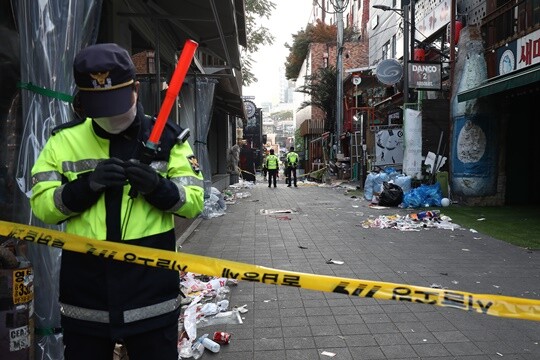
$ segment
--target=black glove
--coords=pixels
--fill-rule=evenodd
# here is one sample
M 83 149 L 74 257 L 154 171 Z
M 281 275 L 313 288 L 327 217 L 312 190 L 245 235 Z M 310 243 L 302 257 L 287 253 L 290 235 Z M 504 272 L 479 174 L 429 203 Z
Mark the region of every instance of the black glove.
M 89 184 L 91 189 L 95 192 L 100 192 L 109 187 L 116 186 L 121 186 L 125 185 L 127 180 L 124 168 L 124 162 L 117 158 L 111 158 L 99 163 L 94 170 L 89 176 Z
M 126 175 L 128 180 L 131 185 L 132 189 L 137 191 L 144 195 L 153 192 L 159 184 L 160 178 L 159 174 L 153 168 L 148 165 L 132 159 L 125 163 L 126 168 L 125 169 Z

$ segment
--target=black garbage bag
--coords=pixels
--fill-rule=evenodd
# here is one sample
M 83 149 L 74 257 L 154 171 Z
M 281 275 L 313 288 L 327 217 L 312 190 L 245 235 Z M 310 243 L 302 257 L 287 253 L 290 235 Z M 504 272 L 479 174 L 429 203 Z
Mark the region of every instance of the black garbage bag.
M 403 199 L 403 191 L 401 187 L 395 184 L 387 182 L 383 182 L 383 189 L 380 195 L 378 204 L 382 206 L 398 206 L 402 203 Z

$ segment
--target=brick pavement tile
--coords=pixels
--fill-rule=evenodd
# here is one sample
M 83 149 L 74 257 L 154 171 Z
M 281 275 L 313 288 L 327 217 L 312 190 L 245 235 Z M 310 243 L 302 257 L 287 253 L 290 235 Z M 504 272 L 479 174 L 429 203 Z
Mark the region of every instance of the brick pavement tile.
M 358 360 L 375 360 L 386 359 L 386 357 L 382 351 L 378 346 L 364 346 L 362 347 L 350 347 L 349 351 L 352 355 L 353 359 Z
M 385 345 L 389 345 L 408 344 L 407 340 L 402 334 L 398 333 L 391 333 L 387 334 L 373 334 L 373 337 L 377 344 L 381 345 L 381 346 Z
M 313 339 L 314 338 L 310 336 L 308 337 L 293 337 L 289 338 L 285 337 L 284 339 L 284 343 L 285 349 L 315 349 L 315 343 Z
M 293 326 L 289 327 L 283 327 L 282 329 L 282 333 L 284 338 L 299 337 L 303 337 L 312 336 L 311 328 L 307 326 Z
M 409 344 L 420 344 L 439 343 L 439 341 L 432 333 L 428 332 L 402 332 L 402 335 L 405 337 Z
M 252 335 L 254 339 L 263 338 L 282 338 L 283 336 L 283 332 L 281 327 L 255 327 Z
M 338 334 L 340 333 L 340 329 L 338 325 L 334 324 L 332 325 L 318 325 L 310 326 L 311 332 L 313 336 L 329 336 L 333 335 Z
M 380 347 L 387 359 L 397 359 L 414 358 L 418 358 L 418 355 L 410 345 L 406 344 L 400 345 L 385 345 Z
M 368 334 L 371 334 L 368 328 L 365 324 L 345 324 L 343 325 L 339 325 L 340 332 L 344 335 Z
M 284 317 L 280 317 L 280 321 L 283 327 L 298 326 L 303 326 L 301 325 L 307 326 L 309 323 L 309 318 L 306 316 L 286 316 Z
M 483 351 L 477 346 L 473 343 L 469 341 L 469 342 L 446 343 L 444 346 L 453 356 L 463 356 L 478 355 L 482 355 Z
M 369 334 L 359 334 L 357 335 L 349 335 L 343 336 L 344 339 L 347 345 L 347 346 L 351 347 L 362 346 L 374 346 L 379 345 L 373 335 Z
M 254 350 L 257 351 L 276 350 L 280 349 L 284 349 L 284 342 L 282 338 L 272 339 L 274 338 L 255 338 L 253 342 L 254 344 Z
M 297 350 L 293 349 L 287 349 L 285 352 L 287 360 L 309 360 L 318 359 L 319 355 L 317 349 L 301 349 Z
M 442 343 L 468 342 L 470 341 L 464 334 L 459 331 L 442 331 L 438 332 L 433 332 L 433 335 Z
M 427 356 L 435 357 L 442 356 L 449 356 L 451 355 L 447 349 L 443 345 L 439 344 L 415 344 L 411 345 L 414 350 L 420 357 L 422 359 Z

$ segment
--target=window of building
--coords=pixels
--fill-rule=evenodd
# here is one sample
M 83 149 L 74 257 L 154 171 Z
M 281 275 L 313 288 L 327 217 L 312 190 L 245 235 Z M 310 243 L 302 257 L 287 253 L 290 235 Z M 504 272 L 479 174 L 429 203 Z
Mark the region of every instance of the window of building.
M 389 41 L 385 43 L 382 48 L 382 58 L 383 60 L 388 59 L 391 54 L 390 51 L 391 51 L 390 46 L 390 41 Z

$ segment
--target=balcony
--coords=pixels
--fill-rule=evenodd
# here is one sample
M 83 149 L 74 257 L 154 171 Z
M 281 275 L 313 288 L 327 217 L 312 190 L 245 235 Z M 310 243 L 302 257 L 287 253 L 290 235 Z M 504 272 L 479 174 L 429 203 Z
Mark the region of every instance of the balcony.
M 310 135 L 321 135 L 324 131 L 324 120 L 320 120 L 308 119 L 301 123 L 299 131 L 301 136 L 304 137 Z

